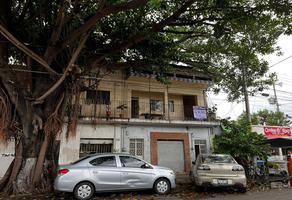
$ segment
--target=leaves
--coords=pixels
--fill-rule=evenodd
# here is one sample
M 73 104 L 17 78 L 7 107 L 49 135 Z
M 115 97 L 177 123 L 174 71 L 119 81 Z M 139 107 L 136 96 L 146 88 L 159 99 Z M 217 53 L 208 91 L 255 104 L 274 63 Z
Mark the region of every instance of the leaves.
M 256 156 L 266 159 L 269 154 L 270 150 L 270 146 L 265 143 L 265 139 L 263 135 L 251 131 L 251 130 L 247 124 L 243 123 L 238 123 L 241 122 L 223 120 L 222 123 L 224 128 L 221 134 L 215 136 L 213 140 L 214 152 L 219 153 L 229 154 L 233 156 L 242 162 L 251 161 Z
M 283 112 L 271 111 L 264 109 L 252 114 L 251 119 L 252 117 L 252 124 L 255 125 L 262 125 L 279 126 L 289 126 L 291 123 L 291 121 L 285 117 L 284 113 Z M 245 113 L 243 113 L 239 116 L 238 121 L 241 124 L 247 123 Z

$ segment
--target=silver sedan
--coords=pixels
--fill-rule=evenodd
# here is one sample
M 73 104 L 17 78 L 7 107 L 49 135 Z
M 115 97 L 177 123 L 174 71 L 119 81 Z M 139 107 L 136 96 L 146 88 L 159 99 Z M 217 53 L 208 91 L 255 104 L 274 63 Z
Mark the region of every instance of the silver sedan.
M 218 187 L 224 187 L 229 186 L 237 188 L 241 192 L 246 192 L 246 186 L 247 188 L 245 172 L 243 167 L 236 162 L 232 156 L 224 154 L 203 154 L 199 155 L 195 163 L 191 172 L 191 177 L 194 181 L 197 189 L 205 188 L 209 186 Z
M 85 199 L 90 199 L 95 192 L 110 191 L 143 190 L 141 189 L 154 189 L 155 192 L 159 194 L 167 194 L 171 189 L 176 187 L 174 170 L 164 167 L 154 166 L 136 157 L 125 154 L 97 154 L 85 157 L 69 165 L 59 166 L 58 175 L 55 180 L 54 187 L 56 191 L 70 192 L 74 192 L 74 196 L 78 199 L 87 200 Z

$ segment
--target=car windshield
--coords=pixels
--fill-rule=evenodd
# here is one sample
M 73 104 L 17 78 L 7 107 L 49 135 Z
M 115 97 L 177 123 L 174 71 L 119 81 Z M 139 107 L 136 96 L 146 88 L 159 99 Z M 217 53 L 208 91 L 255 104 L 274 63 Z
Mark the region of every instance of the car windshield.
M 234 159 L 229 155 L 209 155 L 207 156 L 203 156 L 202 159 L 202 163 L 206 164 L 217 163 L 236 163 Z

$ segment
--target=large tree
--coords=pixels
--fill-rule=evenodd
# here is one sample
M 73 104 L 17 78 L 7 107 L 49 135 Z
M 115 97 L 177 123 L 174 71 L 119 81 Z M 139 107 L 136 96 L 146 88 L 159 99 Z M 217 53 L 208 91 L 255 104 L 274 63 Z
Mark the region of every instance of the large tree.
M 252 125 L 261 125 L 280 126 L 287 126 L 291 125 L 291 120 L 288 119 L 283 112 L 272 111 L 265 109 L 264 110 L 260 110 L 254 113 L 252 113 L 251 120 Z M 243 113 L 238 117 L 237 121 L 242 124 L 248 122 L 246 122 L 245 113 Z
M 69 133 L 73 133 L 77 118 L 78 98 L 81 91 L 86 89 L 82 80 L 87 76 L 101 77 L 117 69 L 128 69 L 135 70 L 149 68 L 158 74 L 157 79 L 164 80 L 165 73 L 174 67 L 187 66 L 199 71 L 222 77 L 227 71 L 225 67 L 228 60 L 233 59 L 232 53 L 242 53 L 234 48 L 240 42 L 243 49 L 251 42 L 262 44 L 266 47 L 272 48 L 278 35 L 289 31 L 291 19 L 291 2 L 284 0 L 264 0 L 260 1 L 244 0 L 229 1 L 225 0 L 210 0 L 206 1 L 188 0 L 171 0 L 167 1 L 151 0 L 118 0 L 114 1 L 104 0 L 95 1 L 89 0 L 40 0 L 36 1 L 2 0 L 0 4 L 0 71 L 0 133 L 3 139 L 14 135 L 15 141 L 15 158 L 4 177 L 0 183 L 0 189 L 9 192 L 23 192 L 41 189 L 47 190 L 51 184 L 55 168 L 54 158 L 55 136 L 60 133 L 66 114 Z M 250 36 L 258 30 L 268 30 L 258 35 L 242 41 L 242 36 Z

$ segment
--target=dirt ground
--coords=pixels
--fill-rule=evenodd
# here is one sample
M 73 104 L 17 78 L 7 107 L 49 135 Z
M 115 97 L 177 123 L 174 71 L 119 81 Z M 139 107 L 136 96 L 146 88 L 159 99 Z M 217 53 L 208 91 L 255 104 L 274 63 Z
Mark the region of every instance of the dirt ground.
M 258 199 L 269 200 L 279 199 L 280 200 L 292 200 L 292 189 L 290 188 L 275 189 L 263 188 L 255 188 L 251 190 L 244 194 L 240 193 L 228 188 L 218 188 L 210 189 L 205 192 L 196 192 L 194 186 L 190 183 L 185 184 L 179 184 L 175 190 L 172 190 L 170 194 L 163 196 L 157 195 L 152 191 L 127 192 L 111 193 L 98 193 L 94 195 L 93 200 L 100 200 L 139 200 L 141 199 L 146 200 L 181 200 L 204 199 L 220 200 L 222 199 L 231 200 L 235 199 L 242 200 Z M 39 200 L 43 199 L 48 200 L 69 200 L 74 199 L 72 194 L 58 193 L 52 193 L 50 194 L 25 194 L 14 196 L 15 195 L 8 196 L 4 194 L 0 194 L 0 200 L 8 199 L 15 200 Z

